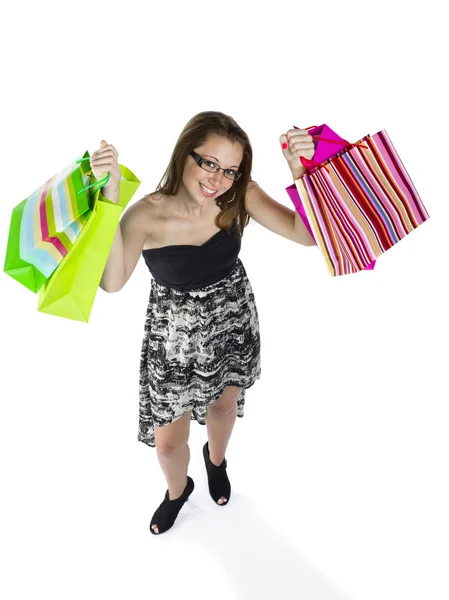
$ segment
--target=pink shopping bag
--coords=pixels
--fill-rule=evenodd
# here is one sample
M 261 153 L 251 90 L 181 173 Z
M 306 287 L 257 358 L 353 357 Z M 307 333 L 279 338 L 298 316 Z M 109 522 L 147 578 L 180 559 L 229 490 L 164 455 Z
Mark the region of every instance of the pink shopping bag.
M 322 163 L 315 164 L 302 176 L 296 179 L 295 183 L 308 220 L 313 230 L 315 240 L 323 255 L 332 276 L 344 275 L 359 272 L 428 219 L 429 215 L 404 165 L 386 131 L 382 130 L 372 136 L 368 135 L 357 142 L 348 146 Z
M 306 169 L 313 170 L 319 164 L 327 160 L 345 148 L 351 145 L 348 141 L 342 138 L 324 123 L 320 126 L 306 128 L 309 130 L 309 134 L 317 140 L 313 160 L 309 161 L 301 156 L 301 161 Z M 298 213 L 301 217 L 312 238 L 316 241 L 308 220 L 295 183 L 285 188 Z M 376 262 L 375 260 L 365 267 L 365 270 L 373 270 Z

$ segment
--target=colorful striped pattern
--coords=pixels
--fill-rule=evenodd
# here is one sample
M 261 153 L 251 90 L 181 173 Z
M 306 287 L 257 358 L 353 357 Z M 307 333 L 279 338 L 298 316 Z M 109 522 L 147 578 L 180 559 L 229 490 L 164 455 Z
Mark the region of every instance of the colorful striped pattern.
M 73 161 L 53 177 L 47 181 L 37 190 L 26 199 L 21 225 L 20 236 L 20 257 L 34 266 L 48 278 L 54 271 L 72 246 L 92 212 L 89 207 L 89 197 L 85 192 L 78 195 L 78 191 L 90 182 L 90 176 L 82 173 L 80 165 Z
M 372 136 L 368 135 L 360 140 L 368 149 L 356 147 L 338 153 L 315 169 L 295 181 L 296 186 L 316 241 L 324 256 L 332 276 L 356 273 L 364 268 L 424 222 L 429 216 L 402 162 L 385 129 Z

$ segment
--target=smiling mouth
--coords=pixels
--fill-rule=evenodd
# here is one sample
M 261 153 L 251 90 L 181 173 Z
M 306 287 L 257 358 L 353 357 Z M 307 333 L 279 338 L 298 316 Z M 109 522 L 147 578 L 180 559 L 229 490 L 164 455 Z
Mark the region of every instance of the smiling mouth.
M 199 182 L 199 184 L 201 188 L 206 194 L 211 196 L 217 193 L 219 191 L 217 190 L 212 190 L 212 191 L 204 186 L 204 185 Z

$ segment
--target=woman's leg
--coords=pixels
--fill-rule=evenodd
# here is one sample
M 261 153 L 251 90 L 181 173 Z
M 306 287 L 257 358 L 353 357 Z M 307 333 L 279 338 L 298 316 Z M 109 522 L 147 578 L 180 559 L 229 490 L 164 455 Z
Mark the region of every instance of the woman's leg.
M 191 410 L 172 423 L 161 427 L 155 427 L 155 435 L 156 449 L 159 462 L 165 476 L 168 485 L 169 495 L 169 499 L 173 500 L 181 496 L 187 484 L 187 472 L 190 459 L 190 450 L 188 444 L 190 429 L 190 424 L 192 411 Z M 157 524 L 151 527 L 157 532 Z
M 215 466 L 219 466 L 223 461 L 236 419 L 237 413 L 237 399 L 242 389 L 234 386 L 227 386 L 219 399 L 208 406 L 206 421 L 208 436 L 208 441 L 209 457 L 211 461 Z M 225 503 L 230 499 L 223 495 L 218 501 L 219 505 Z
M 211 460 L 215 465 L 220 465 L 224 458 L 226 451 L 236 419 L 237 413 L 237 399 L 242 389 L 234 386 L 227 386 L 220 398 L 209 405 L 206 416 L 206 422 L 209 446 L 209 452 Z

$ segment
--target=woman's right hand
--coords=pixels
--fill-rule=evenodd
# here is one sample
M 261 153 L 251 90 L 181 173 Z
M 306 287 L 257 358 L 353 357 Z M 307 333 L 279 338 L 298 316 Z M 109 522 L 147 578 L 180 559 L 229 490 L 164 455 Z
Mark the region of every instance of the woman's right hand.
M 100 144 L 100 149 L 94 152 L 90 158 L 90 163 L 93 174 L 97 180 L 100 180 L 105 173 L 109 173 L 109 179 L 106 185 L 102 187 L 102 193 L 105 197 L 117 195 L 119 191 L 121 175 L 121 170 L 118 161 L 118 153 L 114 146 L 102 140 Z

